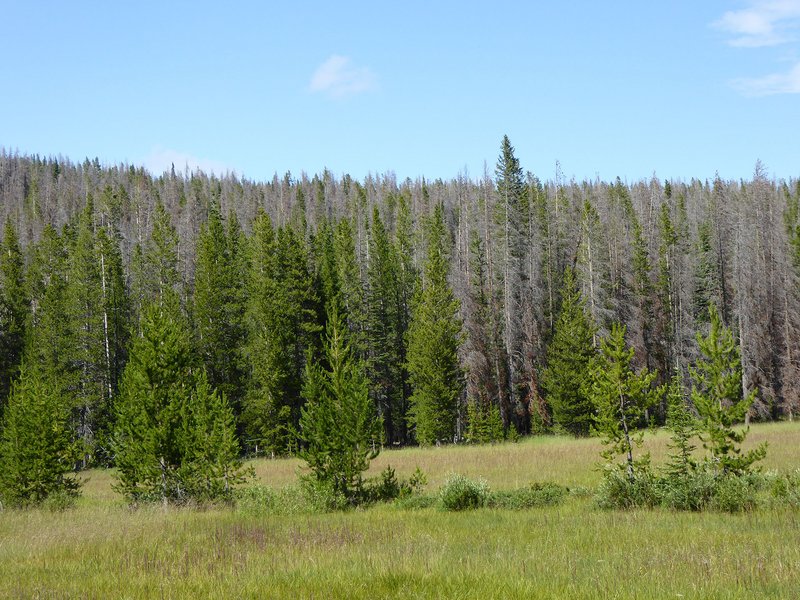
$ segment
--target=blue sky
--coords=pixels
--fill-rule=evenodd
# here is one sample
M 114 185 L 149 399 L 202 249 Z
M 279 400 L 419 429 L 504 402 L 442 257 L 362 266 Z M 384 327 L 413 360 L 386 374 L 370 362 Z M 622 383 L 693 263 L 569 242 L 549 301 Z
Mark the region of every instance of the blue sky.
M 551 180 L 559 161 L 564 177 L 638 180 L 655 174 L 661 178 L 749 178 L 758 158 L 774 178 L 800 177 L 800 0 L 552 2 L 281 2 L 27 2 L 0 0 L 0 33 L 5 55 L 0 65 L 0 145 L 7 150 L 144 165 L 157 172 L 175 166 L 235 172 L 257 181 L 290 172 L 350 174 L 355 177 L 391 171 L 399 177 L 455 178 L 460 172 L 479 179 L 486 164 L 492 172 L 503 134 L 508 134 L 524 169 Z

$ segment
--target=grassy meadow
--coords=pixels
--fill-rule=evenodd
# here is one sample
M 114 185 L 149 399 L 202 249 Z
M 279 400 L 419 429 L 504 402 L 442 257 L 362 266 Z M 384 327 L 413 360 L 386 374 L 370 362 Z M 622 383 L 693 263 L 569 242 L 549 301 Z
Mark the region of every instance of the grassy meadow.
M 585 494 L 575 494 L 560 506 L 520 511 L 486 509 L 450 514 L 434 508 L 410 511 L 388 505 L 342 513 L 277 515 L 246 512 L 232 508 L 195 509 L 153 506 L 132 511 L 111 488 L 112 479 L 108 471 L 87 472 L 83 495 L 75 508 L 61 512 L 38 510 L 0 512 L 0 598 L 608 598 L 800 598 L 800 512 L 789 509 L 763 509 L 741 514 L 671 512 L 666 510 L 600 511 Z M 601 477 L 596 468 L 600 446 L 598 440 L 542 437 L 511 444 L 385 451 L 373 464 L 375 474 L 389 464 L 406 477 L 418 467 L 428 475 L 427 492 L 435 491 L 451 471 L 485 479 L 493 489 L 509 489 L 548 479 L 578 489 L 595 487 Z M 748 446 L 767 439 L 770 447 L 763 467 L 784 472 L 800 468 L 800 422 L 752 426 Z M 276 489 L 296 484 L 299 460 L 252 460 L 259 481 Z M 655 464 L 662 463 L 668 438 L 664 433 L 648 434 L 646 444 Z

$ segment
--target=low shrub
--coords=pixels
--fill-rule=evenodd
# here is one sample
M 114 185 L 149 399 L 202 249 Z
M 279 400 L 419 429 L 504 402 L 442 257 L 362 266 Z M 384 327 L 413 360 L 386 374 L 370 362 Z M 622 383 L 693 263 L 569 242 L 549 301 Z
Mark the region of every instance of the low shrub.
M 489 486 L 483 479 L 473 480 L 458 474 L 453 474 L 448 477 L 440 491 L 439 498 L 441 506 L 444 510 L 453 511 L 460 511 L 478 508 L 485 506 L 490 494 Z
M 556 483 L 548 482 L 532 483 L 529 487 L 512 490 L 495 491 L 490 494 L 487 501 L 487 507 L 521 510 L 561 504 L 569 493 L 569 489 Z
M 660 503 L 663 507 L 675 510 L 690 511 L 700 511 L 708 508 L 715 494 L 716 482 L 713 474 L 707 471 L 692 471 L 681 475 L 665 476 L 660 477 L 657 482 Z
M 716 472 L 709 465 L 703 465 L 682 475 L 657 475 L 646 469 L 636 470 L 632 481 L 624 469 L 616 466 L 606 468 L 602 481 L 597 491 L 596 502 L 600 508 L 610 509 L 649 508 L 657 506 L 675 510 L 693 511 L 712 510 L 732 513 L 752 510 L 760 504 L 764 493 L 769 487 L 770 477 L 754 472 L 741 474 Z
M 789 506 L 793 508 L 800 508 L 800 468 L 789 474 L 780 476 L 775 476 L 771 482 L 770 493 L 774 503 Z
M 394 470 L 391 466 L 387 466 L 378 477 L 366 481 L 363 491 L 363 501 L 367 503 L 386 502 L 419 494 L 427 483 L 427 477 L 418 467 L 409 479 L 398 479 Z
M 608 465 L 605 470 L 602 481 L 597 490 L 595 501 L 600 508 L 607 509 L 628 509 L 638 507 L 652 507 L 658 504 L 659 500 L 656 479 L 650 470 L 646 468 L 639 468 L 634 470 L 633 478 L 630 477 L 624 465 Z
M 715 482 L 714 493 L 709 504 L 710 509 L 731 513 L 749 511 L 755 509 L 759 503 L 758 492 L 765 487 L 765 478 L 757 473 L 750 473 L 740 475 L 724 474 L 717 478 Z

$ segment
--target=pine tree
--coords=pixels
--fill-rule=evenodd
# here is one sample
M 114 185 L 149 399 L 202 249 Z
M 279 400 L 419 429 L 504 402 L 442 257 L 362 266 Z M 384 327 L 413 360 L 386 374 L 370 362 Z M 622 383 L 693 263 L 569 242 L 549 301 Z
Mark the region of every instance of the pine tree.
M 504 136 L 495 171 L 498 201 L 495 207 L 495 220 L 499 227 L 498 244 L 501 254 L 499 262 L 502 269 L 502 280 L 498 288 L 502 290 L 503 321 L 502 326 L 506 373 L 505 379 L 508 385 L 508 406 L 503 407 L 508 423 L 513 415 L 523 415 L 516 424 L 519 430 L 527 429 L 527 407 L 524 402 L 525 395 L 522 361 L 522 326 L 523 300 L 522 295 L 525 276 L 523 260 L 524 256 L 525 225 L 524 220 L 526 193 L 522 169 L 508 137 Z
M 542 384 L 552 411 L 553 424 L 576 435 L 588 435 L 593 417 L 593 407 L 589 394 L 589 380 L 591 363 L 595 353 L 593 342 L 595 328 L 585 309 L 585 303 L 577 287 L 573 270 L 567 267 L 564 274 L 561 305 L 552 340 L 547 349 L 547 365 L 542 374 Z
M 339 283 L 339 302 L 348 328 L 353 351 L 359 358 L 366 359 L 367 335 L 367 312 L 365 296 L 365 288 L 362 278 L 356 251 L 356 244 L 352 226 L 348 220 L 342 219 L 337 224 L 334 235 L 334 248 L 336 261 L 337 278 Z
M 186 499 L 187 491 L 179 473 L 184 457 L 181 443 L 182 421 L 185 417 L 192 391 L 197 365 L 187 329 L 168 307 L 177 305 L 177 299 L 169 300 L 165 295 L 163 307 L 156 303 L 144 308 L 141 321 L 142 334 L 134 340 L 122 379 L 120 392 L 116 406 L 116 424 L 114 444 L 118 483 L 116 489 L 132 502 L 160 500 L 164 503 Z
M 243 285 L 244 271 L 241 253 L 241 234 L 238 222 L 232 212 L 229 217 L 226 230 L 216 204 L 212 204 L 208 221 L 201 228 L 197 244 L 197 264 L 195 274 L 194 307 L 193 316 L 195 327 L 196 346 L 207 372 L 211 386 L 230 399 L 235 411 L 239 411 L 245 384 L 245 369 L 243 357 L 243 348 L 245 340 L 244 318 L 245 302 Z
M 94 205 L 90 195 L 75 227 L 75 236 L 70 247 L 67 265 L 67 278 L 65 311 L 70 335 L 69 351 L 65 371 L 61 374 L 74 408 L 75 427 L 79 437 L 83 440 L 87 453 L 84 459 L 84 468 L 94 460 L 96 449 L 103 455 L 107 453 L 98 447 L 98 435 L 107 424 L 110 413 L 110 392 L 105 384 L 106 365 L 101 271 L 95 245 Z
M 60 396 L 58 390 L 49 385 L 34 365 L 22 365 L 18 379 L 13 384 L 0 435 L 0 502 L 8 506 L 25 506 L 38 504 L 55 494 L 76 495 L 80 483 L 69 474 L 79 456 L 78 446 L 73 442 L 69 424 L 70 412 L 69 407 Z
M 696 419 L 690 411 L 684 392 L 681 377 L 677 373 L 671 380 L 667 389 L 667 427 L 672 434 L 668 446 L 671 452 L 665 469 L 669 477 L 687 477 L 696 465 L 693 455 L 695 447 L 691 440 L 697 435 L 697 424 Z
M 39 369 L 44 380 L 53 385 L 63 397 L 69 397 L 69 378 L 65 376 L 72 352 L 72 333 L 70 329 L 70 321 L 67 317 L 66 297 L 67 279 L 67 250 L 65 241 L 66 233 L 62 238 L 52 226 L 48 225 L 44 228 L 40 241 L 31 250 L 32 254 L 27 281 L 32 310 L 29 329 L 24 352 L 25 362 Z
M 183 456 L 178 475 L 188 496 L 201 501 L 230 500 L 235 487 L 244 482 L 252 475 L 252 469 L 244 468 L 239 456 L 240 451 L 233 412 L 224 395 L 211 387 L 205 370 L 201 370 L 198 376 L 189 401 L 184 407 L 181 415 L 182 429 L 180 438 Z
M 601 436 L 603 444 L 609 447 L 601 454 L 609 463 L 622 454 L 625 458 L 626 471 L 629 481 L 634 481 L 637 464 L 633 457 L 633 447 L 642 445 L 642 432 L 637 430 L 643 423 L 647 410 L 657 402 L 661 390 L 651 388 L 656 373 L 643 369 L 636 374 L 632 367 L 634 350 L 626 345 L 625 337 L 626 327 L 614 322 L 609 337 L 601 340 L 599 353 L 592 362 L 590 396 L 596 411 L 593 428 Z
M 30 304 L 25 278 L 24 260 L 16 230 L 11 220 L 7 219 L 5 224 L 3 238 L 0 244 L 0 419 L 13 380 L 16 376 L 23 355 Z
M 401 309 L 398 286 L 398 260 L 376 206 L 373 215 L 370 242 L 370 260 L 368 268 L 367 327 L 370 342 L 367 366 L 371 393 L 384 424 L 387 444 L 393 445 L 399 438 L 397 431 L 405 417 L 403 413 L 404 385 L 402 366 L 404 342 L 400 319 Z
M 414 428 L 417 441 L 422 444 L 453 440 L 457 433 L 456 420 L 458 413 L 458 403 L 464 388 L 464 383 L 458 355 L 462 326 L 459 317 L 459 303 L 448 284 L 447 233 L 444 222 L 443 207 L 438 204 L 428 225 L 425 269 L 422 287 L 418 290 L 413 304 L 412 317 L 407 336 L 407 366 L 412 389 L 410 401 L 409 421 Z
M 238 458 L 238 447 L 232 413 L 223 396 L 211 389 L 206 375 L 193 351 L 189 334 L 181 318 L 166 307 L 177 305 L 177 300 L 165 298 L 164 306 L 154 303 L 145 308 L 142 318 L 142 336 L 135 339 L 123 377 L 116 409 L 116 427 L 114 440 L 117 489 L 133 504 L 141 501 L 182 502 L 189 499 L 214 500 L 227 498 L 235 485 L 241 482 L 246 475 Z
M 691 398 L 700 418 L 699 427 L 704 448 L 708 449 L 713 468 L 718 472 L 738 474 L 747 472 L 754 463 L 762 459 L 766 454 L 765 443 L 747 452 L 742 452 L 741 446 L 749 429 L 737 430 L 733 426 L 744 419 L 755 398 L 755 391 L 743 396 L 742 387 L 741 362 L 738 346 L 730 330 L 724 326 L 716 306 L 712 304 L 708 308 L 710 325 L 708 336 L 704 337 L 698 333 L 697 338 L 701 356 L 690 369 L 692 381 Z
M 296 447 L 296 434 L 302 403 L 301 391 L 308 352 L 314 357 L 318 351 L 320 325 L 319 300 L 316 294 L 318 287 L 309 268 L 307 252 L 304 244 L 292 230 L 279 229 L 276 234 L 267 215 L 263 212 L 256 220 L 251 244 L 249 275 L 250 286 L 247 318 L 249 337 L 247 352 L 252 365 L 252 375 L 244 412 L 245 429 L 252 444 L 270 452 L 284 454 Z
M 369 388 L 363 365 L 354 355 L 346 340 L 344 324 L 337 312 L 328 316 L 328 326 L 324 349 L 324 366 L 318 363 L 307 362 L 303 392 L 306 403 L 302 410 L 300 422 L 300 433 L 305 445 L 300 453 L 317 481 L 331 484 L 335 490 L 351 500 L 355 500 L 362 487 L 362 474 L 379 452 L 382 424 L 369 397 Z
M 145 307 L 154 301 L 162 305 L 167 301 L 175 304 L 175 308 L 180 306 L 182 294 L 181 277 L 178 271 L 178 249 L 180 241 L 176 230 L 171 221 L 169 214 L 161 202 L 157 202 L 154 210 L 152 231 L 144 246 L 135 249 L 132 261 L 132 293 L 134 320 L 137 324 L 141 319 Z

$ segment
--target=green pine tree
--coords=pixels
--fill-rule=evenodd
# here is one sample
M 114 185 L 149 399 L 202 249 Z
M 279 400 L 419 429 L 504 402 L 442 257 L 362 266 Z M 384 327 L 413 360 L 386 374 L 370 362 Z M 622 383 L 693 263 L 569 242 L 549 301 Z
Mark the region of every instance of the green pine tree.
M 42 376 L 50 385 L 54 385 L 62 397 L 69 397 L 69 386 L 70 380 L 67 374 L 72 353 L 73 333 L 70 329 L 71 321 L 67 317 L 67 264 L 66 231 L 63 237 L 51 226 L 46 224 L 39 243 L 31 248 L 31 258 L 27 281 L 32 308 L 23 360 L 32 366 L 38 368 Z
M 641 446 L 643 434 L 639 428 L 644 423 L 646 411 L 658 401 L 661 390 L 651 388 L 656 373 L 643 369 L 638 373 L 634 372 L 632 365 L 634 350 L 625 344 L 626 326 L 614 322 L 609 337 L 601 340 L 599 353 L 592 362 L 590 396 L 596 412 L 592 429 L 601 436 L 602 443 L 608 447 L 601 454 L 610 463 L 618 456 L 624 456 L 626 473 L 630 481 L 634 481 L 637 468 L 642 461 L 634 461 L 633 452 L 634 446 Z
M 398 284 L 398 258 L 376 206 L 373 213 L 370 241 L 370 261 L 368 267 L 367 322 L 368 336 L 370 341 L 367 366 L 371 393 L 384 424 L 386 443 L 391 445 L 400 440 L 399 430 L 403 421 L 404 385 L 403 369 L 404 345 Z
M 116 406 L 116 424 L 114 444 L 117 485 L 116 489 L 132 502 L 160 500 L 164 503 L 186 499 L 187 493 L 180 472 L 183 460 L 183 448 L 181 442 L 182 423 L 191 397 L 197 365 L 187 329 L 179 318 L 166 307 L 177 301 L 173 300 L 160 307 L 156 302 L 144 309 L 142 316 L 142 334 L 134 340 L 122 379 L 120 392 Z
M 162 202 L 157 202 L 154 210 L 152 232 L 143 247 L 137 246 L 132 261 L 132 288 L 133 312 L 135 329 L 140 329 L 139 323 L 146 306 L 155 301 L 160 304 L 170 302 L 179 308 L 183 294 L 181 283 L 181 277 L 178 271 L 178 249 L 180 241 L 176 230 Z
M 704 337 L 698 333 L 697 338 L 701 355 L 690 369 L 692 381 L 691 398 L 699 416 L 700 437 L 704 446 L 710 453 L 710 459 L 714 470 L 724 473 L 740 474 L 749 471 L 753 464 L 766 456 L 766 443 L 746 452 L 742 452 L 741 446 L 748 432 L 747 428 L 738 430 L 733 426 L 743 420 L 755 399 L 755 390 L 744 396 L 742 388 L 741 362 L 739 348 L 730 329 L 725 326 L 715 305 L 711 304 L 708 309 L 710 325 L 708 336 Z
M 93 462 L 97 450 L 102 455 L 107 454 L 98 445 L 98 434 L 109 424 L 111 391 L 107 384 L 102 278 L 96 247 L 94 204 L 90 195 L 76 225 L 74 238 L 70 246 L 66 273 L 67 281 L 66 290 L 65 317 L 68 321 L 70 340 L 65 370 L 61 374 L 73 406 L 75 426 L 78 436 L 83 440 L 86 453 L 83 463 L 84 468 Z
M 12 380 L 16 377 L 24 350 L 26 331 L 30 310 L 30 302 L 25 277 L 24 259 L 15 227 L 9 217 L 5 224 L 3 238 L 0 244 L 0 419 L 9 392 Z
M 464 389 L 464 379 L 458 356 L 462 326 L 459 316 L 459 302 L 454 296 L 447 279 L 449 267 L 448 258 L 448 234 L 444 223 L 443 206 L 438 204 L 427 226 L 427 242 L 425 268 L 422 286 L 418 290 L 412 306 L 412 316 L 407 335 L 407 365 L 412 391 L 409 401 L 410 405 L 409 419 L 419 444 L 430 444 L 441 441 L 448 442 L 453 440 L 457 433 L 456 424 L 459 400 Z
M 585 303 L 577 287 L 574 272 L 571 268 L 566 268 L 564 275 L 561 305 L 552 340 L 547 349 L 547 365 L 542 374 L 542 384 L 552 411 L 553 424 L 576 435 L 588 435 L 593 418 L 594 410 L 589 394 L 590 366 L 595 353 L 593 342 L 595 327 L 585 309 Z
M 308 361 L 303 392 L 306 403 L 302 410 L 300 422 L 300 434 L 305 444 L 299 455 L 307 463 L 316 481 L 332 484 L 334 490 L 355 501 L 362 487 L 362 474 L 379 452 L 382 424 L 369 397 L 369 388 L 363 365 L 354 355 L 346 339 L 344 323 L 338 313 L 329 314 L 324 351 L 324 365 Z
M 680 375 L 676 374 L 671 380 L 667 389 L 667 427 L 671 433 L 669 446 L 670 452 L 666 468 L 667 475 L 671 477 L 685 478 L 695 469 L 696 463 L 693 457 L 695 446 L 691 441 L 697 434 L 697 422 L 688 405 Z
M 241 399 L 245 386 L 245 366 L 243 356 L 245 339 L 244 311 L 246 306 L 244 291 L 244 267 L 241 249 L 241 234 L 238 222 L 233 212 L 229 215 L 226 229 L 216 204 L 212 204 L 208 221 L 201 228 L 197 244 L 193 317 L 195 328 L 196 346 L 207 372 L 211 386 L 230 399 L 236 412 L 240 411 Z
M 79 456 L 78 446 L 73 442 L 69 424 L 70 414 L 69 406 L 63 401 L 57 389 L 48 384 L 35 365 L 22 365 L 18 379 L 13 384 L 0 435 L 0 500 L 3 505 L 18 507 L 39 504 L 55 494 L 76 495 L 79 487 L 79 482 L 69 474 Z
M 244 467 L 239 457 L 240 451 L 233 412 L 224 395 L 211 387 L 205 370 L 201 370 L 197 377 L 189 402 L 185 404 L 181 415 L 182 429 L 180 440 L 183 454 L 178 476 L 189 496 L 199 501 L 230 500 L 236 486 L 246 481 L 252 474 L 252 470 Z
M 291 229 L 279 229 L 276 233 L 268 216 L 263 212 L 254 223 L 254 232 L 250 243 L 249 302 L 247 313 L 248 342 L 247 351 L 252 367 L 251 383 L 247 394 L 243 419 L 251 446 L 278 454 L 290 453 L 296 446 L 296 433 L 303 401 L 301 394 L 308 351 L 314 357 L 318 351 L 320 326 L 318 286 L 310 269 L 305 244 Z

